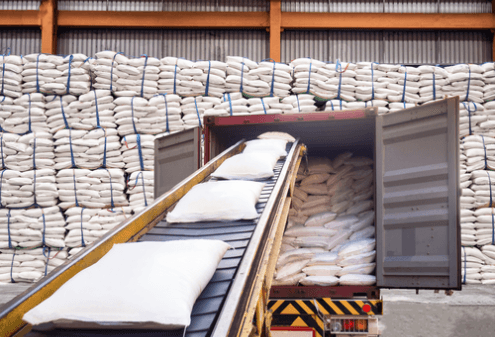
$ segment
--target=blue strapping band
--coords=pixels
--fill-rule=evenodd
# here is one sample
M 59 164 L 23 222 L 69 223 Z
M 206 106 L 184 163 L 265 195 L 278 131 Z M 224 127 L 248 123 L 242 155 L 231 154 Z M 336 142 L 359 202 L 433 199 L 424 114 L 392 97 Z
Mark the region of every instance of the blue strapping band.
M 330 101 L 331 105 L 332 111 L 335 111 L 333 103 L 333 101 Z
M 138 134 L 138 132 L 136 128 L 134 120 L 134 116 L 133 101 L 135 97 L 132 97 L 131 100 L 131 118 L 134 131 L 135 134 Z
M 41 54 L 39 54 L 37 55 L 36 70 L 36 92 L 40 93 L 39 80 L 39 58 Z
M 488 177 L 489 182 L 490 200 L 489 207 L 492 207 L 493 203 L 492 198 L 492 190 L 491 179 L 489 174 L 487 170 L 486 172 Z
M 298 112 L 301 112 L 299 100 L 298 95 L 296 95 L 296 97 L 298 108 Z
M 407 72 L 406 70 L 404 79 L 403 92 L 401 101 L 405 103 L 405 96 L 406 90 L 407 76 Z M 405 106 L 404 107 L 405 109 Z
M 493 209 L 492 211 L 492 243 L 490 244 L 494 245 L 495 243 L 495 215 L 493 213 Z
M 81 233 L 81 245 L 82 247 L 86 247 L 86 245 L 84 241 L 83 224 L 83 213 L 86 208 L 84 206 L 81 211 L 81 219 L 80 223 Z
M 43 211 L 42 212 L 43 225 L 42 238 L 42 244 L 44 247 L 45 243 L 46 227 L 45 215 Z
M 266 108 L 264 102 L 263 98 L 261 98 L 261 102 L 263 107 L 264 113 L 265 114 L 267 114 Z
M 230 111 L 230 116 L 234 115 L 233 114 L 233 110 L 231 98 L 230 93 L 228 93 L 224 94 L 224 101 L 225 99 L 225 95 L 226 95 L 227 95 L 228 103 L 229 101 Z
M 166 98 L 166 93 L 164 94 L 160 94 L 163 98 L 165 103 L 165 107 L 166 121 L 166 132 L 168 132 L 170 131 L 169 126 L 168 108 L 168 102 Z
M 136 188 L 137 184 L 138 181 L 140 175 L 141 177 L 141 178 L 143 186 L 143 193 L 145 204 L 145 206 L 148 206 L 147 201 L 146 195 L 145 188 L 144 176 L 143 176 L 142 172 L 139 172 L 136 178 L 135 185 Z
M 194 98 L 194 101 L 196 110 L 199 123 L 200 127 L 201 129 L 202 127 L 202 125 L 200 116 L 197 104 L 196 98 Z
M 244 62 L 241 62 L 242 66 L 241 67 L 241 76 L 240 85 L 240 89 L 239 89 L 242 94 L 243 90 L 243 80 L 244 64 L 245 66 Z
M 70 55 L 69 59 L 68 72 L 68 76 L 67 83 L 66 87 L 67 87 L 66 93 L 69 94 L 70 88 L 71 69 L 71 64 L 73 59 L 73 55 Z
M 74 189 L 75 201 L 76 207 L 79 207 L 79 205 L 77 197 L 77 189 L 75 175 L 73 170 L 73 179 Z
M 339 103 L 340 105 L 340 109 L 342 112 L 343 109 L 342 104 L 342 100 L 341 98 Z
M 11 268 L 10 273 L 11 283 L 16 283 L 14 279 L 13 278 L 13 271 L 14 259 L 16 254 L 16 250 L 14 248 L 14 250 L 11 263 Z
M 98 104 L 96 90 L 94 92 L 95 102 L 96 114 L 97 124 L 97 128 L 100 127 L 99 112 L 98 108 Z
M 48 275 L 47 274 L 47 269 L 50 258 L 51 248 L 52 247 L 46 246 L 44 247 L 43 248 L 43 257 L 44 255 L 47 259 L 45 265 L 45 272 L 44 276 Z M 48 255 L 46 255 L 46 248 L 48 251 Z
M 114 208 L 115 207 L 113 197 L 113 191 L 112 180 L 110 172 L 109 173 L 108 169 L 105 169 L 107 172 L 109 176 L 110 189 L 111 199 L 111 208 Z
M 274 89 L 274 81 L 276 65 L 275 61 L 273 61 L 273 71 L 271 84 L 270 93 L 270 97 L 273 97 Z
M 33 155 L 33 169 L 36 170 L 36 158 L 35 160 L 36 152 L 36 135 L 34 134 Z
M 433 100 L 436 100 L 436 79 L 435 72 L 432 73 L 433 77 Z
M 463 282 L 461 283 L 466 284 L 467 268 L 467 256 L 464 245 L 462 248 L 464 253 L 464 273 Z
M 145 71 L 147 64 L 148 59 L 148 55 L 144 54 L 140 57 L 145 56 L 145 63 L 143 68 L 143 72 L 141 88 L 141 97 L 145 96 L 144 95 L 144 87 L 145 75 Z
M 176 84 L 177 68 L 177 64 L 175 65 L 174 74 L 174 82 L 173 89 L 173 93 L 176 94 Z
M 72 164 L 71 168 L 75 168 L 77 167 L 75 161 L 73 152 L 71 136 L 71 129 L 69 129 L 69 142 L 71 158 L 71 166 Z
M 5 167 L 4 157 L 3 148 L 3 132 L 1 137 L 0 135 L 0 145 L 1 155 L 2 165 L 1 169 L 4 169 Z
M 107 150 L 107 142 L 106 129 L 102 128 L 104 132 L 104 139 L 105 137 L 104 144 L 104 150 L 102 166 L 104 168 L 106 168 L 106 164 Z
M 115 54 L 112 61 L 110 76 L 110 91 L 114 90 L 113 89 L 113 72 L 115 60 L 116 56 L 120 54 L 124 54 L 121 52 L 119 52 Z
M 62 115 L 64 122 L 66 130 L 70 128 L 67 121 L 64 110 L 62 96 L 58 96 L 60 97 L 60 103 Z
M 465 99 L 465 101 L 469 101 L 469 94 L 470 86 L 471 74 L 471 70 L 469 66 L 468 65 L 469 69 L 469 73 L 468 82 L 467 91 Z
M 309 94 L 310 92 L 310 87 L 311 75 L 312 63 L 310 63 L 309 70 L 308 82 L 307 91 L 306 93 Z
M 141 141 L 140 136 L 139 134 L 136 134 L 136 139 L 138 151 L 140 164 L 141 170 L 144 170 L 144 163 L 142 155 Z
M 484 159 L 485 163 L 484 170 L 488 169 L 487 168 L 487 157 L 486 148 L 484 140 L 484 136 L 482 134 L 481 136 L 483 144 L 484 152 Z
M 9 249 L 13 249 L 14 247 L 12 245 L 10 230 L 10 225 L 11 209 L 8 209 L 7 217 L 7 221 L 8 239 L 8 245 Z
M 33 174 L 33 193 L 34 201 L 34 205 L 37 205 L 36 192 L 36 169 L 34 169 Z
M 205 96 L 208 96 L 209 88 L 210 73 L 211 69 L 211 61 L 208 61 L 209 64 L 207 77 L 205 89 Z
M 31 98 L 29 93 L 27 93 L 29 100 L 28 117 L 29 115 L 28 128 L 28 133 L 31 133 L 32 132 L 31 127 Z
M 371 64 L 371 75 L 372 93 L 371 100 L 374 100 L 374 72 L 373 61 Z

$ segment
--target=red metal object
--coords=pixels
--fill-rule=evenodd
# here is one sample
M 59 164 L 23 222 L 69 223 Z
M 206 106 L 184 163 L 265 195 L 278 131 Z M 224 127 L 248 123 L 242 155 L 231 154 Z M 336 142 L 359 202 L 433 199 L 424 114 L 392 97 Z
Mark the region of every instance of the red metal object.
M 296 298 L 300 299 L 323 298 L 329 298 L 348 299 L 360 296 L 364 296 L 368 299 L 380 299 L 380 290 L 375 286 L 331 286 L 327 287 L 321 286 L 272 286 L 270 290 L 270 299 L 289 299 Z
M 362 310 L 366 313 L 367 313 L 371 311 L 371 306 L 367 304 L 365 304 L 364 306 L 363 304 Z
M 316 333 L 314 328 L 306 327 L 291 326 L 285 327 L 275 327 L 273 326 L 269 329 L 272 331 L 303 331 L 312 332 L 313 337 L 316 337 Z

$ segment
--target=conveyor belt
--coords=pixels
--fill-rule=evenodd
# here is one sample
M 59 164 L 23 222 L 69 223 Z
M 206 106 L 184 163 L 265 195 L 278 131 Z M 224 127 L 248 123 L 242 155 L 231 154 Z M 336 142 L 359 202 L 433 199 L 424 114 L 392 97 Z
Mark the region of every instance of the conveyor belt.
M 199 238 L 223 240 L 231 245 L 234 249 L 229 250 L 221 261 L 212 279 L 196 301 L 192 311 L 191 324 L 186 330 L 185 337 L 206 337 L 211 335 L 237 273 L 245 252 L 251 242 L 251 238 L 257 226 L 260 216 L 256 219 L 247 221 L 190 223 L 178 223 L 170 224 L 165 221 L 161 221 L 137 241 L 165 241 L 195 239 Z M 115 331 L 107 330 L 79 330 L 57 329 L 50 331 L 33 331 L 27 335 L 31 337 L 46 336 L 133 336 L 159 336 L 180 337 L 184 336 L 184 330 L 162 331 L 124 330 Z M 264 212 L 268 200 L 282 171 L 286 158 L 277 161 L 274 171 L 274 177 L 262 182 L 266 183 L 256 206 L 259 216 Z M 289 143 L 287 147 L 288 154 L 293 144 Z

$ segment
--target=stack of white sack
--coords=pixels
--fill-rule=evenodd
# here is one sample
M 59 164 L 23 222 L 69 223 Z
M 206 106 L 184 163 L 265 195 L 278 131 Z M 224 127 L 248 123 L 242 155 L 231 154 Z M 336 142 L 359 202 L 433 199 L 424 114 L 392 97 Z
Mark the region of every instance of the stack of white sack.
M 449 73 L 448 80 L 449 84 L 442 87 L 442 89 L 448 97 L 452 97 L 459 96 L 461 101 L 471 101 L 477 103 L 484 103 L 484 87 L 485 83 L 483 80 L 483 69 L 480 65 L 470 64 L 460 64 L 444 68 Z
M 331 99 L 333 100 L 328 100 L 325 104 L 324 112 L 335 111 L 340 111 L 347 110 L 347 102 L 342 100 L 341 100 Z
M 387 82 L 387 88 L 378 88 L 376 92 L 383 93 L 387 93 L 387 101 L 392 102 L 403 102 L 415 104 L 420 103 L 421 99 L 419 95 L 420 88 L 419 79 L 420 72 L 418 68 L 395 65 L 390 65 L 380 64 L 377 69 L 386 71 L 386 77 L 379 79 Z
M 67 224 L 65 228 L 69 231 L 65 238 L 65 243 L 67 247 L 72 248 L 69 252 L 69 256 L 76 254 L 87 245 L 97 240 L 109 231 L 131 216 L 131 211 L 130 207 L 120 207 L 108 209 L 95 209 L 79 207 L 72 207 L 65 210 L 65 215 Z
M 132 134 L 156 134 L 168 131 L 176 131 L 184 129 L 183 123 L 181 119 L 180 96 L 173 95 L 162 95 L 156 96 L 148 100 L 141 97 L 119 97 L 114 101 L 116 105 L 115 112 L 116 123 L 118 127 L 119 136 L 124 136 Z
M 121 53 L 119 53 L 112 51 L 102 51 L 95 54 L 95 59 L 92 63 L 91 68 L 95 81 L 92 88 L 102 90 L 109 90 L 114 93 L 118 88 L 117 80 L 121 79 L 125 79 L 130 76 L 126 73 L 116 68 L 120 65 L 126 65 L 129 63 L 129 59 Z
M 477 209 L 472 213 L 475 218 L 474 228 L 475 226 L 474 234 L 476 242 L 476 245 L 480 246 L 489 245 L 495 245 L 495 212 L 493 208 L 487 207 Z
M 467 173 L 477 170 L 495 169 L 495 138 L 481 135 L 472 135 L 463 138 L 461 141 L 461 169 L 464 169 Z
M 495 190 L 495 172 L 486 170 L 476 170 L 471 173 L 471 178 L 472 183 L 470 189 L 474 192 L 474 196 L 469 199 L 462 197 L 461 200 L 461 204 L 464 203 L 469 202 L 474 205 L 475 208 L 490 207 L 495 206 L 495 198 L 492 197 L 492 195 Z
M 347 110 L 355 110 L 360 109 L 360 110 L 368 108 L 376 108 L 379 115 L 385 114 L 389 112 L 392 112 L 408 108 L 415 106 L 414 104 L 408 103 L 389 103 L 383 100 L 372 100 L 374 101 L 356 102 L 347 102 Z
M 227 68 L 226 72 L 227 74 L 225 86 L 225 92 L 231 93 L 238 92 L 245 93 L 246 86 L 250 86 L 249 87 L 250 92 L 255 90 L 250 83 L 252 81 L 256 81 L 260 78 L 255 74 L 251 75 L 249 73 L 250 71 L 258 68 L 258 64 L 255 62 L 247 58 L 235 56 L 227 56 Z
M 490 131 L 487 132 L 487 128 L 492 122 L 487 123 L 488 119 L 484 106 L 482 104 L 471 102 L 461 102 L 459 106 L 459 135 L 461 138 L 469 135 L 478 134 L 483 134 L 490 135 Z M 493 132 L 492 135 L 495 135 Z
M 91 88 L 90 65 L 88 57 L 82 54 L 73 54 L 62 58 L 62 64 L 57 64 L 55 71 L 50 69 L 44 70 L 44 75 L 46 79 L 46 83 L 41 86 L 41 92 L 59 95 L 71 94 L 74 95 L 81 95 L 89 92 Z
M 485 262 L 488 258 L 488 261 L 493 260 L 486 255 L 476 247 L 470 247 L 462 246 L 461 251 L 461 275 L 463 284 L 481 284 L 482 276 L 482 267 L 485 266 Z
M 481 65 L 481 66 L 483 70 L 482 79 L 485 85 L 484 84 L 483 90 L 484 94 L 483 95 L 483 100 L 487 102 L 489 101 L 493 101 L 495 98 L 495 63 L 493 62 L 488 62 L 490 63 L 485 63 Z
M 14 100 L 12 105 L 4 105 L 3 108 L 5 118 L 1 125 L 4 131 L 20 134 L 38 131 L 50 132 L 50 129 L 47 123 L 47 118 L 45 112 L 45 98 L 43 94 L 37 93 L 32 94 L 26 94 Z M 11 115 L 7 116 L 8 112 Z
M 256 80 L 250 79 L 243 83 L 243 93 L 250 97 L 263 97 L 267 96 L 274 97 L 274 96 L 283 98 L 289 96 L 290 94 L 292 78 L 291 74 L 293 69 L 292 66 L 281 63 L 263 61 L 259 63 L 257 68 L 250 68 L 249 75 Z
M 486 256 L 485 260 L 486 264 L 481 267 L 481 273 L 482 277 L 481 282 L 483 284 L 491 284 L 491 285 L 495 284 L 495 245 L 491 244 L 492 245 L 485 245 L 480 248 L 484 256 Z
M 159 68 L 160 70 L 158 84 L 158 93 L 165 94 L 176 94 L 182 96 L 197 96 L 205 94 L 205 87 L 200 80 L 203 73 L 202 69 L 194 69 L 195 62 L 177 57 L 166 57 L 161 59 Z M 194 76 L 198 76 L 199 81 L 193 79 Z
M 31 54 L 23 56 L 23 69 L 22 74 L 23 78 L 22 93 L 37 93 L 44 92 L 48 93 L 59 87 L 59 83 L 55 83 L 55 79 L 60 78 L 64 72 L 57 70 L 57 66 L 61 66 L 64 62 L 62 56 L 46 54 Z
M 317 96 L 320 91 L 324 93 L 325 89 L 328 85 L 324 83 L 335 75 L 324 68 L 326 64 L 324 62 L 309 58 L 299 58 L 291 61 L 290 66 L 293 66 L 293 73 L 294 81 L 292 85 L 292 92 L 296 94 L 310 94 L 312 93 Z M 329 95 L 323 95 L 324 98 Z
M 54 144 L 51 133 L 43 132 L 34 132 L 20 135 L 9 133 L 3 133 L 1 136 L 1 142 L 2 163 L 4 167 L 12 170 L 25 171 L 37 169 L 53 168 L 55 164 L 54 157 Z
M 4 170 L 0 172 L 0 186 L 1 196 L 0 203 L 2 207 L 13 208 L 26 208 L 35 205 L 43 207 L 48 207 L 57 205 L 58 193 L 54 184 L 55 180 L 55 169 L 38 169 L 22 172 L 15 170 Z
M 248 106 L 249 103 L 247 99 L 243 97 L 242 93 L 238 92 L 239 93 L 225 93 L 221 96 L 220 103 L 214 103 L 212 108 L 207 108 L 202 115 L 207 116 L 225 116 L 242 115 L 246 115 L 250 114 Z M 189 105 L 184 105 L 183 108 L 184 111 L 188 111 L 188 114 L 193 114 L 196 110 L 196 105 L 198 106 L 198 112 L 200 107 L 210 106 L 210 102 L 203 104 L 201 102 L 194 105 L 194 103 L 189 103 Z
M 46 109 L 45 114 L 47 118 L 47 123 L 50 130 L 53 135 L 58 131 L 64 128 L 70 129 L 72 125 L 76 123 L 80 123 L 81 118 L 78 115 L 78 108 L 68 106 L 73 103 L 78 103 L 78 98 L 73 95 L 47 95 L 45 98 L 46 102 L 45 107 Z
M 138 171 L 153 171 L 154 167 L 154 144 L 155 136 L 149 135 L 132 134 L 123 137 L 121 141 L 121 150 L 125 167 L 125 171 L 129 174 Z
M 119 97 L 135 97 L 137 96 L 149 99 L 150 98 L 158 93 L 158 84 L 160 69 L 160 60 L 154 57 L 143 56 L 138 58 L 129 58 L 127 64 L 120 64 L 115 68 L 119 70 L 121 75 L 117 81 L 117 89 L 112 92 Z
M 0 248 L 13 248 L 17 247 L 26 248 L 32 248 L 41 246 L 58 247 L 60 248 L 65 246 L 64 240 L 65 234 L 65 220 L 58 206 L 43 208 L 19 209 L 0 209 Z
M 222 97 L 223 93 L 226 92 L 227 63 L 218 61 L 196 61 L 193 67 L 195 71 L 192 80 L 199 82 L 202 84 L 203 89 L 200 94 L 201 95 L 218 97 Z M 198 72 L 199 69 L 201 73 Z
M 417 68 L 419 72 L 419 94 L 422 102 L 430 102 L 443 99 L 447 94 L 443 91 L 443 87 L 449 83 L 448 80 L 449 73 L 444 69 L 440 67 L 436 66 L 426 65 L 422 65 Z
M 12 249 L 0 249 L 0 283 L 17 283 L 21 282 L 28 283 L 33 283 L 50 273 L 54 269 L 66 262 L 68 257 L 67 249 L 63 248 L 40 247 L 40 248 L 26 250 Z
M 184 123 L 186 128 L 198 127 L 203 127 L 203 117 L 206 111 L 222 104 L 221 98 L 213 97 L 197 96 L 199 97 L 186 97 L 182 99 L 181 104 L 181 110 L 183 114 L 182 119 Z
M 293 107 L 289 104 L 281 103 L 279 97 L 266 97 L 264 98 L 252 98 L 248 99 L 248 111 L 252 114 L 280 114 L 291 111 Z
M 66 209 L 74 206 L 91 208 L 112 208 L 129 205 L 124 191 L 125 187 L 124 171 L 120 169 L 111 169 L 99 169 L 95 170 L 81 169 L 66 169 L 58 171 L 56 178 L 57 187 L 60 201 L 59 208 Z
M 59 131 L 53 136 L 55 140 L 55 168 L 59 170 L 71 168 L 78 168 L 95 169 L 100 167 L 115 168 L 124 168 L 124 163 L 121 150 L 120 138 L 117 133 L 117 130 L 109 128 L 108 129 L 99 128 L 88 131 L 86 130 L 78 130 L 64 129 Z
M 351 158 L 352 153 L 343 153 L 332 161 L 327 158 L 310 158 L 307 170 L 301 167 L 297 179 L 301 183 L 295 188 L 292 207 L 289 214 L 289 222 L 284 236 L 280 259 L 277 264 L 278 271 L 275 280 L 277 285 L 288 284 L 320 285 L 353 284 L 375 284 L 376 278 L 371 274 L 375 268 L 374 236 L 373 185 L 373 169 L 369 166 L 373 163 L 371 159 L 362 157 Z M 294 257 L 286 259 L 285 252 L 288 257 L 294 255 Z M 354 275 L 338 279 L 348 274 Z M 298 264 L 290 265 L 297 260 Z M 304 259 L 299 255 L 302 251 Z
M 132 210 L 134 214 L 138 213 L 144 209 L 152 203 L 154 199 L 154 171 L 137 171 L 130 174 L 127 183 L 127 193 L 129 196 L 129 205 Z
M 307 113 L 316 111 L 317 107 L 315 104 L 314 96 L 310 94 L 299 94 L 297 95 L 292 95 L 288 97 L 283 98 L 281 102 L 287 106 L 283 108 L 285 113 Z M 292 108 L 289 108 L 289 104 L 292 105 Z
M 0 76 L 1 83 L 0 92 L 0 101 L 2 101 L 4 96 L 12 98 L 19 98 L 22 94 L 22 86 L 23 78 L 22 74 L 23 70 L 23 61 L 20 56 L 12 55 L 0 55 L 0 64 L 2 72 Z
M 385 100 L 389 93 L 387 89 L 388 82 L 385 80 L 387 69 L 386 65 L 380 69 L 378 68 L 379 64 L 372 62 L 357 62 L 355 70 L 356 75 L 355 77 L 356 81 L 355 96 L 358 100 L 364 101 Z

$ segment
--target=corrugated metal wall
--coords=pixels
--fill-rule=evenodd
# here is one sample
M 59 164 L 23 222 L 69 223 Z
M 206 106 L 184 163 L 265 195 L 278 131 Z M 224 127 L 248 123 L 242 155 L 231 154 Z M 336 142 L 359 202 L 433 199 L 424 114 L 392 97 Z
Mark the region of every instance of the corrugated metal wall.
M 491 13 L 492 9 L 492 3 L 488 0 L 393 0 L 288 0 L 282 2 L 282 11 L 291 12 L 364 12 L 387 13 Z
M 98 51 L 105 50 L 123 51 L 126 55 L 137 56 L 144 54 L 157 57 L 175 56 L 193 60 L 205 59 L 214 60 L 225 60 L 225 56 L 232 55 L 244 56 L 254 60 L 261 60 L 269 56 L 269 36 L 265 30 L 100 30 L 70 30 L 60 32 L 58 38 L 58 54 L 83 53 L 89 56 Z
M 254 11 L 269 11 L 269 1 L 263 0 L 184 0 L 180 1 L 160 0 L 145 0 L 143 1 L 129 0 L 58 0 L 58 10 L 115 11 L 239 11 L 245 12 Z
M 3 1 L 4 0 L 0 1 L 0 10 L 37 10 L 39 9 L 40 1 L 38 0 L 9 0 Z
M 41 53 L 41 33 L 40 29 L 0 29 L 0 51 L 2 54 L 5 53 L 7 48 L 11 48 L 11 54 L 20 55 L 25 55 L 33 53 Z
M 474 31 L 465 32 L 451 31 L 442 32 L 426 31 L 341 31 L 335 30 L 327 31 L 323 30 L 303 31 L 287 30 L 282 33 L 281 44 L 281 62 L 288 62 L 292 59 L 302 57 L 312 57 L 320 60 L 331 61 L 338 59 L 349 62 L 370 61 L 383 63 L 418 64 L 443 64 L 466 63 L 480 63 L 492 61 L 492 35 L 486 32 Z

